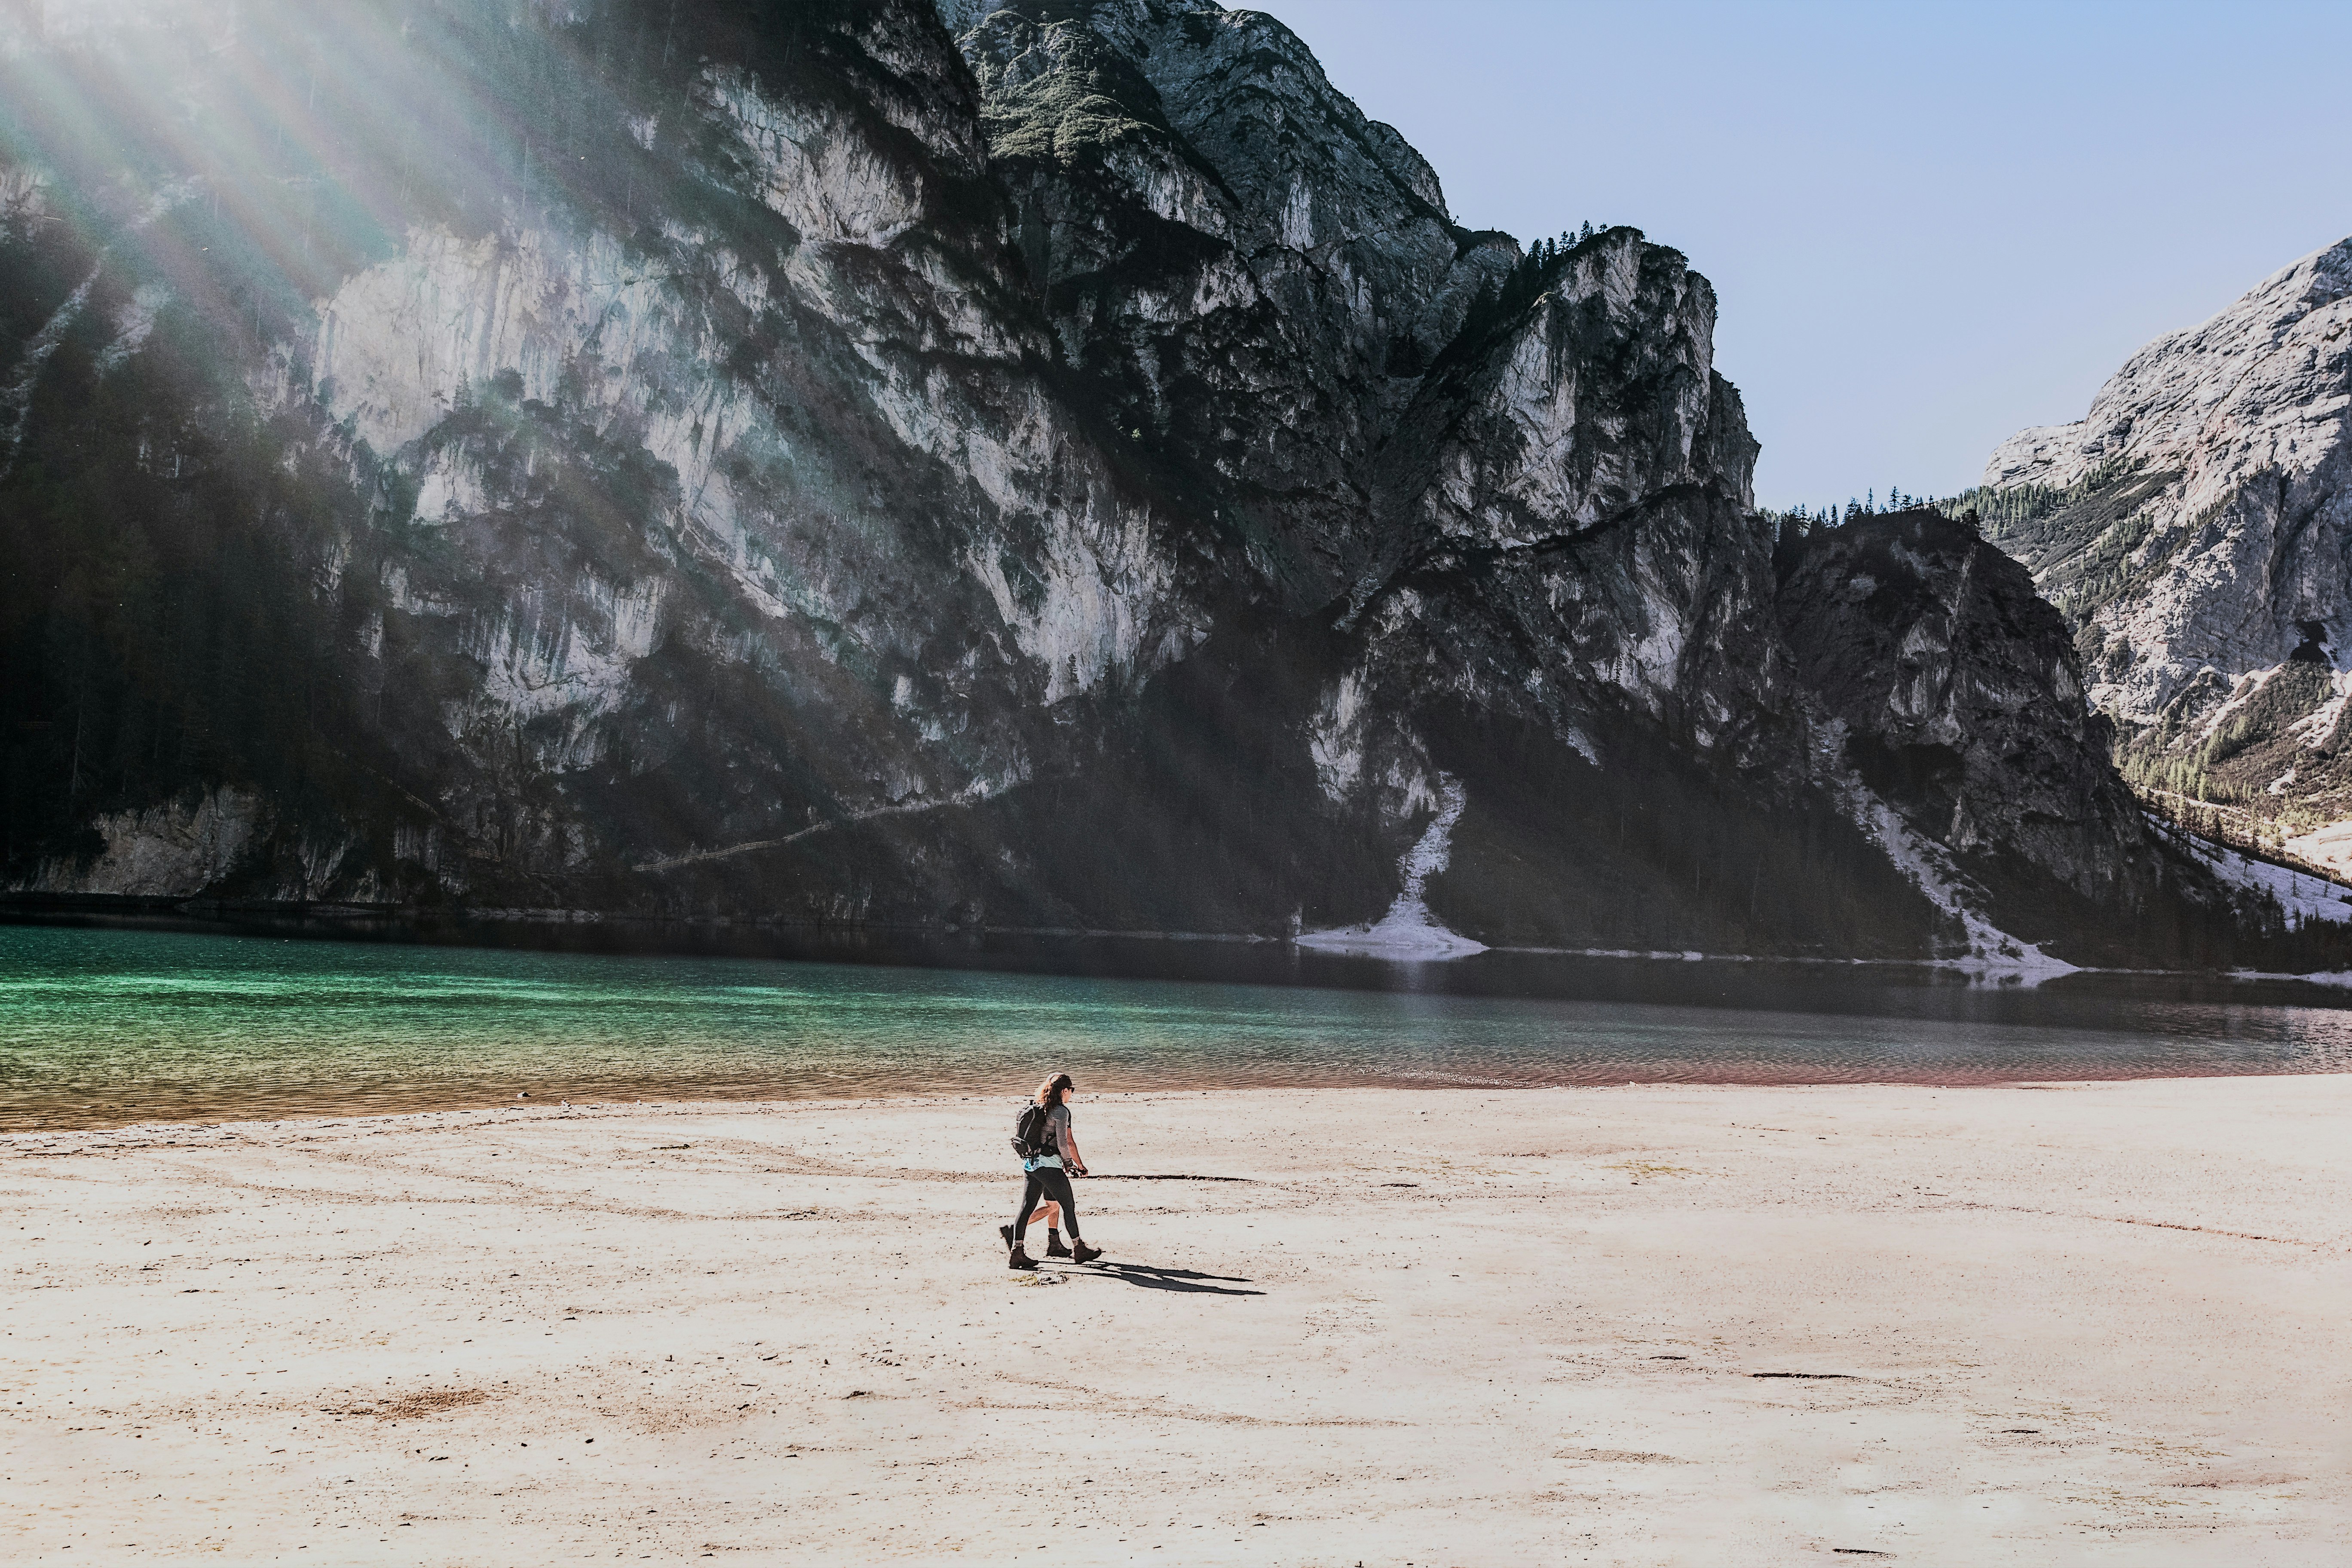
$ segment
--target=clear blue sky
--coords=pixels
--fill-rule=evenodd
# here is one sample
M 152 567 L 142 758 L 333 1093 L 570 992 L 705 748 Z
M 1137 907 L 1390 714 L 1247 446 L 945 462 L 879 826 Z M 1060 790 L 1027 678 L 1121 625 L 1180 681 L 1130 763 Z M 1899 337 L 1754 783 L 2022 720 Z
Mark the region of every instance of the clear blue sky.
M 1459 219 L 1528 237 L 1580 223 L 1631 223 L 1685 252 L 1719 291 L 1718 368 L 1740 385 L 1763 450 L 1757 489 L 1764 505 L 1822 504 L 1871 489 L 1945 494 L 1974 482 L 1992 445 L 2021 426 L 2081 418 L 2099 384 L 2147 339 L 2210 316 L 2276 268 L 2352 233 L 2352 4 L 2223 3 L 1727 4 L 1553 0 L 1255 0 L 1300 35 L 1369 115 L 1393 123 L 1433 162 Z

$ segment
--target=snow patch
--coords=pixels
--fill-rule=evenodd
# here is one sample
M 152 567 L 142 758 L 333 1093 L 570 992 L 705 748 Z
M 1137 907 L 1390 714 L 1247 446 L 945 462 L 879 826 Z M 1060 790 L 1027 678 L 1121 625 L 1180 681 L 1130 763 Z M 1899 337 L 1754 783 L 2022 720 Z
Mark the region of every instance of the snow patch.
M 2352 700 L 2352 673 L 2337 671 L 2331 675 L 2332 698 L 2310 714 L 2288 726 L 2287 733 L 2301 740 L 2306 749 L 2319 749 L 2333 738 L 2348 700 Z
M 2284 841 L 2283 847 L 2288 854 L 2335 874 L 2352 879 L 2352 822 L 2336 822 Z
M 2274 865 L 2179 829 L 2158 817 L 2149 817 L 2150 825 L 2202 863 L 2222 881 L 2244 891 L 2269 894 L 2296 921 L 2322 921 L 2352 925 L 2352 904 L 2345 901 L 2351 889 L 2315 872 Z M 2298 839 L 2288 841 L 2289 853 L 2304 853 L 2294 847 L 2305 840 Z M 2336 825 L 2338 831 L 2352 825 Z
M 1425 879 L 1445 868 L 1450 859 L 1450 837 L 1466 805 L 1466 791 L 1454 776 L 1440 774 L 1440 808 L 1433 821 L 1399 863 L 1405 880 L 1399 896 L 1383 916 L 1375 922 L 1301 934 L 1296 945 L 1318 951 L 1410 961 L 1454 959 L 1487 950 L 1486 945 L 1451 931 L 1433 920 L 1424 899 Z
M 1839 792 L 1849 816 L 1934 904 L 1962 924 L 1970 952 L 1967 959 L 1945 961 L 1944 966 L 1980 973 L 1994 972 L 2042 979 L 2076 972 L 2077 967 L 1995 927 L 1976 909 L 1976 889 L 1942 846 L 1915 832 L 1890 805 L 1854 777 L 1839 780 Z

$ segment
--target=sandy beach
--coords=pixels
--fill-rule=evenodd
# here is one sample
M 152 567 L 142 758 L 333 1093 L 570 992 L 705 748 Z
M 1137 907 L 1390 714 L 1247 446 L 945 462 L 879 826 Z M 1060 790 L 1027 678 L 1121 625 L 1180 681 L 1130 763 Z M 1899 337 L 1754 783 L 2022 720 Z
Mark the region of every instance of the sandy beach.
M 1232 1180 L 1093 1180 L 1078 1189 L 1101 1265 L 1009 1274 L 993 1233 L 1013 1201 L 1004 1099 L 515 1110 L 0 1138 L 6 1226 L 0 1553 L 12 1563 L 189 1561 L 506 1565 L 603 1561 L 1243 1563 L 1733 1564 L 1892 1559 L 1909 1563 L 2326 1564 L 2351 1540 L 2352 1078 L 2252 1078 L 1978 1089 L 1677 1087 L 1528 1091 L 1356 1089 L 1082 1098 L 1076 1126 L 1098 1173 Z

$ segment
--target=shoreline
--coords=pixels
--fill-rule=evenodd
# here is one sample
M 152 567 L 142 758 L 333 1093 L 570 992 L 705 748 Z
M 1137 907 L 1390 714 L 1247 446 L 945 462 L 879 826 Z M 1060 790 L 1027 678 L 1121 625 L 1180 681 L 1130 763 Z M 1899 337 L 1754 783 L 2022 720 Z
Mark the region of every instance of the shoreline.
M 23 1504 L 0 1529 L 12 1562 L 184 1561 L 537 1564 L 612 1555 L 773 1562 L 991 1561 L 1043 1545 L 1076 1563 L 1760 1563 L 1874 1551 L 1928 1563 L 2311 1563 L 2352 1528 L 2337 1415 L 2352 1388 L 2350 1074 L 1969 1087 L 1640 1085 L 1604 1089 L 1194 1090 L 1082 1097 L 1078 1135 L 1097 1171 L 1150 1178 L 1079 1184 L 1096 1266 L 1009 1273 L 992 1230 L 1018 1190 L 1003 1147 L 1011 1096 L 520 1107 L 0 1137 L 0 1183 L 25 1228 L 7 1258 L 13 1384 L 0 1406 L 0 1469 Z
M 2243 1079 L 2352 1079 L 2352 1067 L 2334 1072 L 2224 1064 L 2208 1069 L 2005 1076 L 1967 1076 L 1922 1068 L 1916 1076 L 1770 1076 L 1760 1068 L 1750 1077 L 1611 1077 L 1528 1082 L 1400 1073 L 1313 1081 L 1176 1083 L 1158 1088 L 1129 1087 L 1115 1074 L 1100 1098 L 1148 1099 L 1159 1094 L 1252 1096 L 1285 1093 L 1394 1092 L 1433 1094 L 1528 1094 L 1645 1089 L 1745 1090 L 1858 1089 L 1951 1091 L 2059 1089 L 2138 1083 L 2194 1083 Z M 0 1127 L 0 1156 L 23 1141 L 141 1134 L 150 1136 L 345 1126 L 364 1122 L 406 1122 L 454 1117 L 569 1119 L 722 1109 L 754 1113 L 824 1106 L 864 1109 L 1004 1100 L 1006 1092 L 986 1085 L 926 1094 L 883 1092 L 679 1096 L 653 1100 L 565 1100 L 560 1095 L 530 1095 L 527 1103 L 474 1098 L 398 1109 L 322 1110 L 291 1114 L 146 1119 L 40 1127 Z
M 1280 950 L 1398 969 L 1457 964 L 1483 954 L 1619 963 L 1738 964 L 1834 971 L 1859 969 L 1966 977 L 1974 984 L 2040 986 L 2073 975 L 2309 984 L 2325 989 L 2352 986 L 2352 971 L 2274 972 L 2241 968 L 2130 967 L 1982 957 L 1899 957 L 1483 943 L 1436 926 L 1408 923 L 1383 936 L 1396 910 L 1356 925 L 1293 934 L 998 925 L 923 925 L 784 921 L 762 916 L 677 917 L 573 909 L 473 908 L 434 910 L 407 906 L 118 894 L 37 894 L 0 892 L 0 926 L 295 939 L 328 942 L 639 957 L 735 956 L 786 962 L 903 964 L 997 972 L 980 945 L 989 941 Z M 616 935 L 618 942 L 583 946 L 583 938 Z

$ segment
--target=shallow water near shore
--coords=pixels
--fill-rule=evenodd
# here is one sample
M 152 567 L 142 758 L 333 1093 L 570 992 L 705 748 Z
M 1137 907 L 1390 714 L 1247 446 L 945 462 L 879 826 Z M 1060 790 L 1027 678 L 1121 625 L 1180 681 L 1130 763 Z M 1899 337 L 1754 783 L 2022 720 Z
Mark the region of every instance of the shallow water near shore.
M 1024 1090 L 1047 1065 L 1067 1068 L 1087 1090 L 1381 1084 L 1440 1088 L 1645 1082 L 1966 1082 L 2352 1070 L 2352 1016 L 2323 988 L 2158 976 L 2084 975 L 2038 988 L 1980 984 L 1935 971 L 1862 966 L 1641 961 L 1498 953 L 1459 963 L 1408 966 L 1301 953 L 1282 944 L 1000 942 L 894 950 L 865 942 L 847 963 L 706 952 L 607 953 L 35 925 L 0 926 L 0 1131 L 389 1112 L 511 1101 L 833 1097 Z

